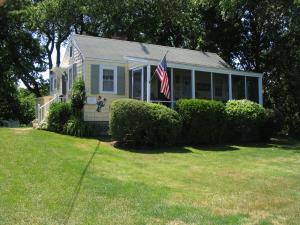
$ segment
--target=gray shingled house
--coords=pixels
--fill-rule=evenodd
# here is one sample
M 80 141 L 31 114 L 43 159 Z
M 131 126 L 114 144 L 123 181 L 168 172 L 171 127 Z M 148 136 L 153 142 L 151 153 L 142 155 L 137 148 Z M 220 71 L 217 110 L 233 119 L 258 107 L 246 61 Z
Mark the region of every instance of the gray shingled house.
M 181 98 L 193 98 L 212 99 L 224 101 L 232 99 L 249 99 L 263 105 L 263 97 L 262 74 L 234 70 L 221 58 L 217 54 L 213 53 L 170 47 L 127 41 L 94 37 L 83 35 L 73 35 L 69 38 L 69 42 L 60 68 L 55 68 L 51 71 L 50 80 L 51 89 L 50 93 L 52 97 L 50 101 L 39 105 L 38 109 L 40 122 L 46 118 L 48 108 L 51 103 L 57 100 L 59 96 L 63 96 L 68 99 L 70 90 L 75 79 L 80 76 L 84 78 L 87 94 L 87 102 L 84 108 L 84 121 L 95 121 L 107 122 L 109 117 L 109 111 L 111 102 L 116 99 L 125 98 L 131 98 L 149 102 L 161 103 L 173 108 L 176 101 Z M 171 93 L 171 100 L 166 99 L 160 92 L 160 83 L 155 75 L 152 80 L 151 78 L 156 67 L 168 50 L 167 59 L 168 71 Z M 104 107 L 97 111 L 96 103 L 98 96 L 106 99 Z

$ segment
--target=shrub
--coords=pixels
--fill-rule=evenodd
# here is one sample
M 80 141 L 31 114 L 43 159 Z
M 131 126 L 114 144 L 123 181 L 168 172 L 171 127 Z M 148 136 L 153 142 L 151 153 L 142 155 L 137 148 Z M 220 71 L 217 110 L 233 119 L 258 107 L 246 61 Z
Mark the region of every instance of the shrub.
M 48 130 L 56 132 L 63 132 L 63 130 L 64 126 L 70 118 L 71 114 L 71 107 L 70 103 L 52 103 L 49 110 L 48 121 Z
M 19 89 L 18 93 L 19 103 L 20 104 L 19 119 L 20 123 L 23 124 L 27 125 L 34 120 L 35 116 L 35 98 L 34 94 L 33 94 L 28 91 L 23 89 Z
M 225 118 L 225 107 L 223 103 L 218 101 L 205 100 L 199 99 L 183 99 L 176 102 L 176 109 L 182 119 L 183 123 L 182 137 L 184 144 L 208 144 L 221 143 L 223 140 L 224 135 L 223 135 L 226 123 Z
M 74 117 L 73 117 L 64 125 L 63 132 L 63 133 L 74 136 L 81 137 L 88 137 L 90 133 L 90 129 L 88 125 L 82 119 Z
M 82 110 L 84 106 L 86 99 L 85 85 L 83 79 L 81 78 L 79 78 L 74 82 L 73 87 L 71 93 L 71 102 L 72 114 L 77 117 L 82 117 Z
M 247 100 L 231 100 L 226 103 L 226 112 L 228 128 L 227 136 L 229 141 L 240 141 L 244 142 L 253 141 L 257 141 L 265 138 L 270 135 L 265 134 L 265 135 L 262 134 L 265 127 L 268 124 L 267 121 L 272 118 L 270 113 L 269 119 L 266 111 L 262 106 L 254 102 Z
M 177 112 L 162 105 L 127 99 L 113 101 L 111 106 L 110 119 L 110 133 L 114 139 L 121 143 L 134 146 L 167 146 L 174 145 L 181 129 L 181 121 Z

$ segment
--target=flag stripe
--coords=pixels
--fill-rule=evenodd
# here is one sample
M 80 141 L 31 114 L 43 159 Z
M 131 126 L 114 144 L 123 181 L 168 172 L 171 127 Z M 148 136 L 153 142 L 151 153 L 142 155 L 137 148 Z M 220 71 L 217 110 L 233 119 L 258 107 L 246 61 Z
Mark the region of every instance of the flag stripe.
M 166 55 L 161 61 L 159 65 L 158 65 L 156 69 L 156 73 L 161 83 L 161 85 L 160 92 L 168 99 L 170 99 L 170 92 L 169 81 L 167 72 L 167 68 Z

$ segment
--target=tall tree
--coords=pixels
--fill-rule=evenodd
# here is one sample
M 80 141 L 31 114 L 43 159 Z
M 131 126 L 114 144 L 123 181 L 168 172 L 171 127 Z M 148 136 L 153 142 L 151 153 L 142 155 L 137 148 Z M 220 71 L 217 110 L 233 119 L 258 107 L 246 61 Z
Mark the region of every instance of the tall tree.
M 1 41 L 0 46 L 0 65 L 1 75 L 12 80 L 12 82 L 17 82 L 21 80 L 27 88 L 37 96 L 41 96 L 40 89 L 44 81 L 42 77 L 39 73 L 45 70 L 44 58 L 44 54 L 40 46 L 38 39 L 33 38 L 32 34 L 24 25 L 24 9 L 30 5 L 32 1 L 26 0 L 17 0 L 13 1 L 6 1 L 2 7 L 0 7 L 0 37 Z

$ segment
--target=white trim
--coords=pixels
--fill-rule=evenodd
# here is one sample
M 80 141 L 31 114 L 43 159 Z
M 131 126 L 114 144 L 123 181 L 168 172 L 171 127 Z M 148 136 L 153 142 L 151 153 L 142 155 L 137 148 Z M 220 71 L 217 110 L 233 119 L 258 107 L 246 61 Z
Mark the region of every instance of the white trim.
M 263 105 L 263 83 L 262 78 L 258 78 L 258 84 L 259 98 L 259 104 L 262 105 Z
M 228 80 L 229 94 L 229 100 L 232 100 L 233 99 L 232 90 L 232 75 L 230 74 L 228 74 Z
M 168 61 L 168 67 L 171 68 L 191 70 L 193 70 L 205 72 L 209 72 L 225 74 L 239 75 L 244 76 L 259 77 L 263 77 L 263 73 L 259 73 L 244 71 L 240 71 L 229 68 L 220 68 L 204 66 L 199 64 L 199 65 L 190 64 L 177 62 Z M 127 56 L 129 57 L 123 57 L 129 61 L 144 62 L 142 63 L 150 64 L 156 66 L 160 61 L 160 60 L 135 57 Z
M 192 89 L 192 98 L 195 99 L 195 70 L 193 70 L 195 69 L 191 70 L 191 75 Z
M 248 93 L 247 80 L 247 76 L 244 77 L 245 83 L 245 99 L 248 99 Z
M 147 102 L 150 102 L 151 88 L 151 79 L 150 81 L 151 77 L 151 66 L 149 63 L 147 66 Z
M 214 92 L 213 79 L 213 74 L 211 71 L 210 75 L 211 79 L 211 89 L 210 87 L 211 93 L 211 99 L 212 101 L 214 96 Z
M 174 106 L 174 73 L 173 68 L 169 68 L 171 69 L 171 104 L 172 102 L 171 107 L 173 110 Z
M 100 78 L 99 93 L 106 93 L 113 94 L 117 94 L 117 66 L 101 65 L 100 66 L 99 70 L 100 74 L 99 73 Z M 103 71 L 104 69 L 111 70 L 113 70 L 114 84 L 113 89 L 115 90 L 111 91 L 103 91 Z

